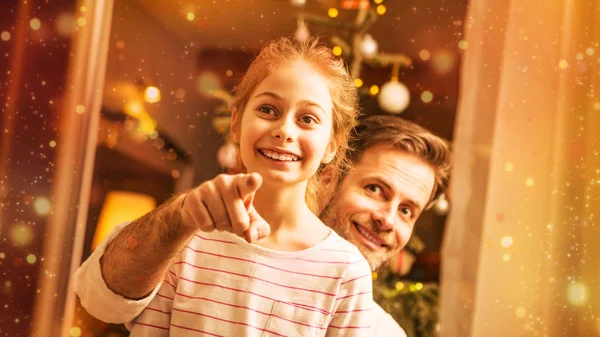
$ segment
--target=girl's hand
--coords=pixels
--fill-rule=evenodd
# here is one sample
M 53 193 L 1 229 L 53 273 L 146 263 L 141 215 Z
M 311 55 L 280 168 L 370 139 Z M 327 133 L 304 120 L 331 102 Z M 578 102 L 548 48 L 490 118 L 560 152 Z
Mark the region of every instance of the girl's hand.
M 183 224 L 187 226 L 194 227 L 206 232 L 212 232 L 213 230 L 228 231 L 244 238 L 251 243 L 267 236 L 270 232 L 270 227 L 254 208 L 252 204 L 255 193 L 260 187 L 262 183 L 262 177 L 257 173 L 229 175 L 222 174 L 211 180 L 205 182 L 188 193 L 184 200 L 181 211 Z

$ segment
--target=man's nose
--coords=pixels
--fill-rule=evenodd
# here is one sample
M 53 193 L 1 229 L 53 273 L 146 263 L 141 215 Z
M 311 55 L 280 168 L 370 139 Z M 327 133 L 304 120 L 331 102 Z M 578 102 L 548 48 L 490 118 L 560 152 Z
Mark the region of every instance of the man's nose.
M 372 212 L 372 218 L 373 222 L 377 225 L 378 229 L 382 231 L 390 231 L 394 229 L 394 227 L 396 216 L 396 212 L 393 208 L 388 206 L 376 211 Z

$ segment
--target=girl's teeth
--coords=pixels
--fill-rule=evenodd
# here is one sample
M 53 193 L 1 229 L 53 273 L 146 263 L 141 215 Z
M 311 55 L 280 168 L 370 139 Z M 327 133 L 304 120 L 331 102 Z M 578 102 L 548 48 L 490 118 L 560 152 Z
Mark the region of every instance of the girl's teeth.
M 283 154 L 279 154 L 275 152 L 266 150 L 267 151 L 262 151 L 264 155 L 268 157 L 276 160 L 287 161 L 295 161 L 297 160 L 295 156 L 287 155 Z

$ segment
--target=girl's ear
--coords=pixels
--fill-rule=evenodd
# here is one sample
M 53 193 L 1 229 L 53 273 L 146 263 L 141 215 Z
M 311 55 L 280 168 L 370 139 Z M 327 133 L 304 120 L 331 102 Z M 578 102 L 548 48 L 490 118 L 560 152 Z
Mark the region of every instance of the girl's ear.
M 241 116 L 238 116 L 238 110 L 234 108 L 232 111 L 230 129 L 230 137 L 232 142 L 236 144 L 239 144 L 240 140 L 240 122 Z
M 336 154 L 339 144 L 339 138 L 337 137 L 332 137 L 328 145 L 325 153 L 321 162 L 325 164 L 329 164 L 334 158 Z

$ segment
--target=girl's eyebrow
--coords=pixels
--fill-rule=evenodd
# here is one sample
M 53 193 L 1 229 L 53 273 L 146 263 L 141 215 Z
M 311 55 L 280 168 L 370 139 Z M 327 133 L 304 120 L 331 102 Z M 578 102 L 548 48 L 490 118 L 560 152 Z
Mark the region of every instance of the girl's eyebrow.
M 253 98 L 257 98 L 263 96 L 267 96 L 279 101 L 284 101 L 283 97 L 275 93 L 267 91 L 265 91 L 254 96 Z M 310 100 L 302 100 L 297 103 L 315 107 L 323 111 L 326 111 L 318 104 Z

